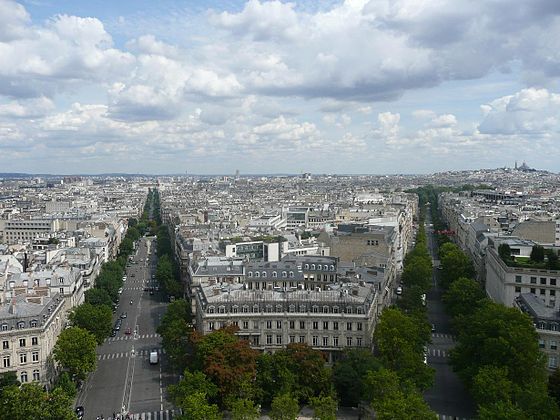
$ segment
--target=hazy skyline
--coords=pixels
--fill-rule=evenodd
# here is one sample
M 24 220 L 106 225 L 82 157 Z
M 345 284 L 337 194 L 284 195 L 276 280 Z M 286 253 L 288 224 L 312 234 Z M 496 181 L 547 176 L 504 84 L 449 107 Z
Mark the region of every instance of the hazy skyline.
M 0 0 L 0 172 L 55 173 L 234 173 L 237 168 L 242 173 L 425 173 L 438 171 L 513 166 L 515 160 L 540 169 L 560 172 L 560 0 L 506 0 L 294 1 L 132 1 Z

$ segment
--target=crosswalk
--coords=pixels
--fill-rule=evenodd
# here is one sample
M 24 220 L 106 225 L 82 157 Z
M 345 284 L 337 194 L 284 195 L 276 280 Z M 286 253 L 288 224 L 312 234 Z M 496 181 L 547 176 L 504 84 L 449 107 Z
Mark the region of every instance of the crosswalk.
M 455 339 L 453 335 L 449 334 L 436 333 L 432 333 L 432 338 L 443 338 L 451 340 L 453 340 Z
M 134 335 L 130 334 L 132 335 L 125 335 L 113 337 L 108 337 L 110 338 L 105 339 L 105 342 L 113 342 L 118 341 L 129 340 L 134 339 Z M 153 334 L 142 334 L 137 336 L 137 339 L 141 339 L 160 338 L 159 334 L 155 333 L 151 333 Z
M 448 357 L 449 355 L 449 351 L 437 349 L 428 349 L 428 355 L 434 357 Z
M 106 360 L 122 358 L 126 358 L 130 357 L 131 353 L 130 351 L 128 352 L 123 352 L 107 353 L 99 354 L 97 358 L 100 360 Z M 138 350 L 135 354 L 136 357 L 144 357 L 148 358 L 151 350 Z M 159 355 L 165 354 L 165 351 L 162 349 L 156 349 Z
M 124 420 L 126 419 L 133 420 L 172 420 L 176 416 L 180 415 L 179 410 L 169 409 L 167 410 L 157 411 L 137 413 L 132 413 L 127 416 L 121 418 Z

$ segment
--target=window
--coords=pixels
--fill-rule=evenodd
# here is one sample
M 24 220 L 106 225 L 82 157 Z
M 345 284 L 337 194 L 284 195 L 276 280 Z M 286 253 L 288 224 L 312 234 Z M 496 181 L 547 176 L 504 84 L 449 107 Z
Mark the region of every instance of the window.
M 295 321 L 289 321 L 289 328 L 291 329 L 295 329 Z
M 27 354 L 25 353 L 21 353 L 20 356 L 20 364 L 26 364 L 27 362 Z
M 260 276 L 260 272 L 256 271 L 254 274 L 256 278 L 259 278 Z
M 339 338 L 337 337 L 333 337 L 333 346 L 338 347 L 339 345 Z
M 259 306 L 255 304 L 254 306 L 253 304 L 253 313 L 258 313 L 259 311 Z
M 330 271 L 334 271 L 335 269 L 334 265 L 330 265 Z
M 268 329 L 272 329 L 272 321 L 266 321 L 266 328 Z
M 62 288 L 59 288 L 59 292 L 62 294 L 64 294 L 64 288 L 60 287 Z
M 8 325 L 6 324 L 2 324 L 1 329 L 3 331 L 7 331 L 8 329 Z
M 4 356 L 3 359 L 3 367 L 6 368 L 10 367 L 10 356 Z
M 220 306 L 218 309 L 219 313 L 221 313 L 221 314 L 225 313 L 225 308 L 224 306 Z
M 215 310 L 214 306 L 209 306 L 208 311 L 209 314 L 213 314 Z
M 282 327 L 282 322 L 280 321 L 276 321 L 276 327 L 277 329 L 281 329 Z
M 324 307 L 323 305 L 323 313 L 329 313 L 329 307 L 325 305 Z
M 328 338 L 329 337 L 325 336 L 321 339 L 323 339 L 323 347 L 327 347 L 328 345 Z
M 540 289 L 540 295 L 545 295 L 546 291 L 545 289 Z
M 305 329 L 305 321 L 300 321 L 299 324 L 299 328 L 301 329 Z
M 37 327 L 37 320 L 34 320 L 30 321 L 30 327 L 34 328 Z
M 243 329 L 248 329 L 249 327 L 249 322 L 247 321 L 243 321 Z
M 338 306 L 334 306 L 333 309 L 333 313 L 339 313 L 339 309 Z
M 357 329 L 358 331 L 362 331 L 362 326 L 363 326 L 362 322 L 358 322 L 357 325 Z
M 215 322 L 211 321 L 209 323 L 209 330 L 212 331 L 214 330 L 214 323 Z
M 318 323 L 317 321 L 313 321 L 313 329 L 316 330 L 318 329 Z
M 282 335 L 276 335 L 276 344 L 278 345 L 282 345 Z
M 271 345 L 272 343 L 272 335 L 267 335 L 267 344 Z
M 19 346 L 21 347 L 25 347 L 26 345 L 26 339 L 24 338 L 20 339 L 19 340 Z
M 348 331 L 352 331 L 352 322 L 347 322 L 347 329 Z
M 318 306 L 315 305 L 312 307 L 313 313 L 318 313 L 319 311 L 319 310 Z
M 515 282 L 517 283 L 521 283 L 522 281 L 522 276 L 518 275 L 516 275 L 515 278 Z
M 275 271 L 272 272 L 272 277 L 275 278 L 277 278 L 277 272 Z
M 536 289 L 535 288 L 531 288 L 530 291 L 530 293 L 535 294 L 536 293 Z
M 543 339 L 539 339 L 539 348 L 545 348 L 545 343 Z
M 5 349 L 9 349 L 9 341 L 6 340 L 2 342 L 2 349 L 7 350 Z
M 284 271 L 282 273 L 282 278 L 287 278 L 287 273 L 288 272 Z
M 262 273 L 262 277 L 265 278 L 267 277 L 267 272 L 263 271 Z
M 546 285 L 546 280 L 548 279 L 541 277 L 540 280 L 540 284 L 542 285 Z
M 291 313 L 295 312 L 295 305 L 291 304 L 293 305 L 289 305 L 289 312 Z
M 289 272 L 289 277 L 292 278 L 294 278 L 294 272 L 292 271 Z
M 22 329 L 25 328 L 25 322 L 21 321 L 23 322 L 18 322 L 17 327 L 18 325 L 18 329 Z
M 313 336 L 312 339 L 312 345 L 314 346 L 318 346 L 318 336 Z
M 282 305 L 276 305 L 276 312 L 283 312 L 283 308 Z
M 557 342 L 555 340 L 551 340 L 550 343 L 550 349 L 552 350 L 556 350 L 557 348 Z
M 549 290 L 549 295 L 551 296 L 555 296 L 555 290 Z
M 337 325 L 339 324 L 338 321 L 333 321 L 333 328 L 334 330 L 338 330 L 339 326 Z
M 347 337 L 346 340 L 346 345 L 348 346 L 352 346 L 352 337 Z
M 232 308 L 232 312 L 234 313 L 238 313 L 238 306 L 236 305 L 235 304 Z
M 34 362 L 38 362 L 39 360 L 39 352 L 33 352 L 32 355 L 32 361 Z
M 26 383 L 28 381 L 28 377 L 27 372 L 23 371 L 22 373 L 21 371 L 20 378 L 20 382 L 22 383 Z
M 272 313 L 272 305 L 266 305 L 266 312 L 268 313 Z
M 258 329 L 259 328 L 259 324 L 258 321 L 253 321 L 253 327 L 254 329 Z
M 33 373 L 33 381 L 39 381 L 40 379 L 40 375 L 39 370 L 34 370 Z
M 530 277 L 530 283 L 532 284 L 536 284 L 537 280 L 537 278 L 535 277 Z
M 293 336 L 289 336 L 289 343 L 295 343 L 295 336 L 291 335 Z
M 552 286 L 556 286 L 556 280 L 555 278 L 551 278 L 550 281 L 550 285 Z
M 360 347 L 362 346 L 362 339 L 363 338 L 359 337 L 357 339 L 357 346 Z
M 328 330 L 329 328 L 329 323 L 328 321 L 324 321 L 323 324 L 323 330 Z
M 305 336 L 299 336 L 299 343 L 305 343 Z
M 549 368 L 554 368 L 558 367 L 558 360 L 556 356 L 549 356 Z
M 249 278 L 253 277 L 253 272 L 251 271 L 248 272 L 248 277 L 251 277 Z
M 521 287 L 517 286 L 515 288 L 515 292 L 518 293 L 522 292 L 521 291 Z

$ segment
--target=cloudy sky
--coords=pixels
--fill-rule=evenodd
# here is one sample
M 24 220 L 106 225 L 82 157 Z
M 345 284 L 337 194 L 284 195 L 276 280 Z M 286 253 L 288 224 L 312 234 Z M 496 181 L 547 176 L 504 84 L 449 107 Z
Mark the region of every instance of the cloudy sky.
M 424 173 L 454 169 L 496 168 L 526 160 L 530 166 L 560 172 L 560 0 L 411 0 L 284 1 L 59 0 L 0 1 L 0 172 L 94 173 L 113 172 L 227 174 L 239 169 L 241 173 Z

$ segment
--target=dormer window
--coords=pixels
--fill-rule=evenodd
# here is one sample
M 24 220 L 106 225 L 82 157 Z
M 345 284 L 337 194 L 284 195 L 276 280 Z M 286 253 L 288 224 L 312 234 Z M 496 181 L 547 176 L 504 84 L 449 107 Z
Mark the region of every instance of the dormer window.
M 17 324 L 18 329 L 21 329 L 25 328 L 25 322 L 21 321 Z
M 213 314 L 215 310 L 215 307 L 213 306 L 209 306 L 208 311 L 208 313 Z
M 272 277 L 275 278 L 277 278 L 277 272 L 275 271 L 272 272 Z
M 30 327 L 34 328 L 37 327 L 37 320 L 34 320 L 30 321 Z
M 248 277 L 253 277 L 253 272 L 251 271 L 248 272 Z
M 267 277 L 267 272 L 265 271 L 262 272 L 262 277 L 265 278 Z
M 294 272 L 292 271 L 289 272 L 289 277 L 292 278 L 294 277 Z

